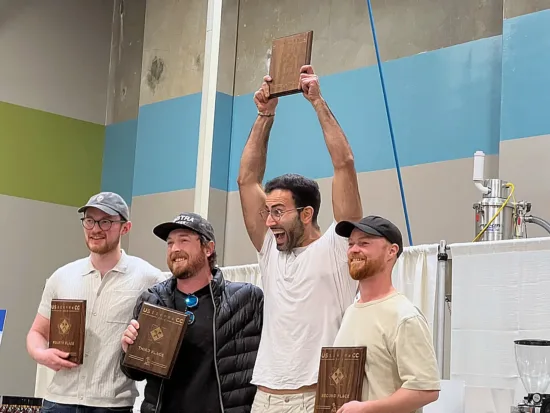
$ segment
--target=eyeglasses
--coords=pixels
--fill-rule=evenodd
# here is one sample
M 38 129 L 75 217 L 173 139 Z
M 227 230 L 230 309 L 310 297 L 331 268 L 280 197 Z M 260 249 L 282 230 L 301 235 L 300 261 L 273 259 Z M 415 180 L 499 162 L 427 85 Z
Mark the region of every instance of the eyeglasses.
M 185 298 L 185 302 L 187 306 L 188 309 L 193 309 L 197 307 L 199 302 L 199 298 L 192 294 L 191 294 Z M 188 325 L 189 325 L 193 324 L 195 320 L 195 316 L 193 312 L 186 310 L 185 313 L 189 318 Z
M 100 229 L 104 231 L 108 231 L 112 226 L 113 223 L 123 223 L 127 221 L 120 220 L 116 221 L 107 219 L 97 220 L 93 220 L 95 219 L 88 217 L 84 217 L 86 218 L 81 218 L 81 221 L 84 228 L 88 230 L 92 230 L 94 227 L 96 223 L 97 223 Z
M 299 211 L 305 208 L 306 207 L 300 207 L 298 208 L 290 209 L 286 210 L 278 209 L 277 208 L 272 210 L 264 209 L 263 208 L 260 212 L 261 217 L 265 220 L 267 220 L 267 219 L 270 214 L 273 219 L 274 220 L 278 222 L 282 217 L 285 214 L 292 211 Z

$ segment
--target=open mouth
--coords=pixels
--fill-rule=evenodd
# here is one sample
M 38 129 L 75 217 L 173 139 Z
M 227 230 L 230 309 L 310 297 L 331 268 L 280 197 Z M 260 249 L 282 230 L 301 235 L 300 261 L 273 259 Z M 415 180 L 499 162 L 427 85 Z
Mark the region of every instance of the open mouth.
M 280 229 L 274 229 L 272 231 L 275 237 L 277 243 L 281 243 L 284 242 L 285 238 L 285 231 Z

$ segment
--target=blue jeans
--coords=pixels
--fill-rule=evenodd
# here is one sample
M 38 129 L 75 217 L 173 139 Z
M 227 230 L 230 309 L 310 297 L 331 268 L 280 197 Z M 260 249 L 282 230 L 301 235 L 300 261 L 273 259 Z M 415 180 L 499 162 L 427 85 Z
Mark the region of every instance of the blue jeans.
M 113 407 L 107 408 L 76 405 L 66 404 L 62 404 L 51 402 L 47 400 L 44 400 L 41 410 L 41 413 L 132 413 L 133 409 L 132 407 Z

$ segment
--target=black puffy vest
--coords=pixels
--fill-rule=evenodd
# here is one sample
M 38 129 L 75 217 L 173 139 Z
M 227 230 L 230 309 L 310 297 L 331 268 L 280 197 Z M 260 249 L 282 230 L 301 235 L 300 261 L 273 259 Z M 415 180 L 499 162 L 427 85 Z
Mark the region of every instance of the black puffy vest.
M 214 268 L 211 286 L 215 304 L 217 357 L 221 398 L 223 405 L 223 413 L 250 413 L 257 387 L 250 383 L 260 341 L 263 319 L 263 291 L 252 284 L 226 281 L 220 269 Z M 145 374 L 140 371 L 120 365 L 125 375 L 136 381 L 147 379 L 141 413 L 160 413 L 162 409 L 161 404 L 163 383 L 161 378 Z M 174 292 L 177 282 L 173 277 L 150 288 L 141 294 L 134 309 L 134 320 L 138 317 L 143 301 L 170 308 L 175 308 Z

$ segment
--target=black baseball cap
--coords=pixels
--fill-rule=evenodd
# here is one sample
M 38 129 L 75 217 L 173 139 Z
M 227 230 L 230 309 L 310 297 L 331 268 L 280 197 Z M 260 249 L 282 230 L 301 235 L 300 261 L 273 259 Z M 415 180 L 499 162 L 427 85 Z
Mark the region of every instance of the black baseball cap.
M 124 200 L 120 195 L 113 192 L 102 192 L 92 196 L 86 204 L 77 210 L 79 213 L 83 213 L 90 207 L 96 208 L 110 215 L 120 215 L 124 220 L 129 221 L 129 210 L 128 206 Z
M 189 229 L 205 237 L 209 241 L 215 242 L 214 230 L 209 221 L 208 221 L 198 214 L 194 213 L 181 213 L 170 222 L 166 222 L 158 225 L 153 229 L 153 233 L 162 240 L 166 241 L 169 235 L 173 230 L 180 229 Z
M 386 238 L 390 243 L 398 245 L 399 249 L 397 256 L 399 257 L 403 250 L 403 246 L 402 235 L 399 229 L 393 223 L 386 219 L 378 216 L 369 216 L 362 218 L 359 222 L 343 221 L 338 223 L 335 228 L 336 233 L 342 237 L 349 238 L 353 230 L 357 229 L 367 234 Z

